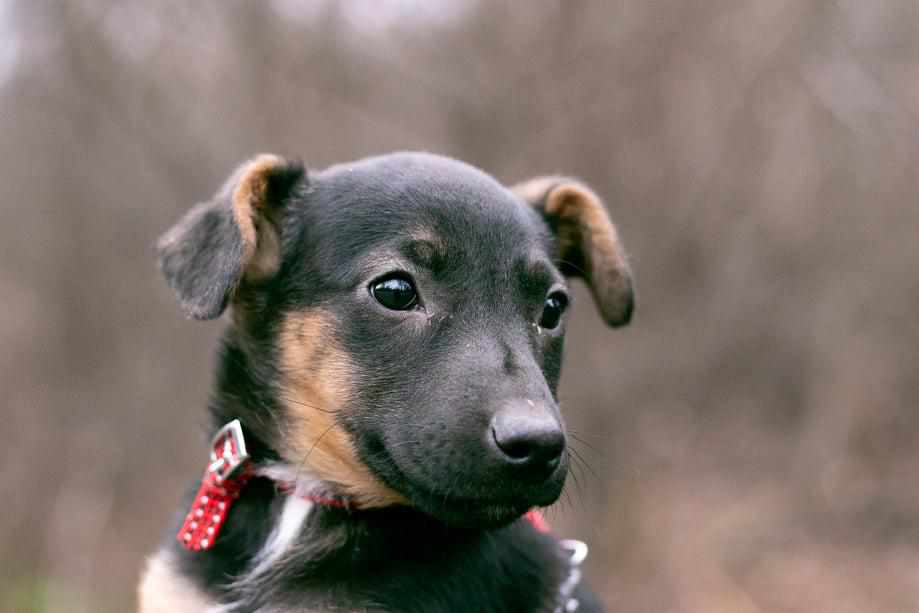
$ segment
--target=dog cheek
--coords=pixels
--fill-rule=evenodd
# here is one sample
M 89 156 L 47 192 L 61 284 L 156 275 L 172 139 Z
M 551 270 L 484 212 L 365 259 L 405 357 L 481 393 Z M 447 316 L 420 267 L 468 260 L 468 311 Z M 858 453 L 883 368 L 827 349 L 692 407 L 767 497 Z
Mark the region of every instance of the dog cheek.
M 560 336 L 550 340 L 546 345 L 544 355 L 541 366 L 546 382 L 553 396 L 557 398 L 557 389 L 560 378 L 564 348 L 564 337 Z
M 339 348 L 334 338 L 335 319 L 321 308 L 287 315 L 281 327 L 279 342 L 280 402 L 284 408 L 289 426 L 282 447 L 286 462 L 306 468 L 315 477 L 336 487 L 359 507 L 365 508 L 407 503 L 404 497 L 382 483 L 359 458 L 350 436 L 341 423 L 341 412 L 346 410 L 353 395 L 352 384 L 357 379 L 355 366 L 345 351 Z

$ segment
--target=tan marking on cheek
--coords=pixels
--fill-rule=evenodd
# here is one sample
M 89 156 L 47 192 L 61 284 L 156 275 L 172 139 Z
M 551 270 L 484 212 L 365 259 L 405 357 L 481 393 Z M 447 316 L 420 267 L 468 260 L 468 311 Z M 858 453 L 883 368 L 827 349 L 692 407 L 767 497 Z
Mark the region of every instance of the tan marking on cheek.
M 139 613 L 202 613 L 217 604 L 176 570 L 169 554 L 162 552 L 150 559 L 148 563 L 139 587 Z
M 335 419 L 336 412 L 346 409 L 354 368 L 346 353 L 336 346 L 331 336 L 331 317 L 320 309 L 288 315 L 283 324 L 279 339 L 281 355 L 282 401 L 289 415 L 290 428 L 283 453 L 287 461 L 296 466 L 302 465 L 318 478 L 335 485 L 359 507 L 366 508 L 408 503 L 404 497 L 379 481 L 359 458 L 348 434 Z

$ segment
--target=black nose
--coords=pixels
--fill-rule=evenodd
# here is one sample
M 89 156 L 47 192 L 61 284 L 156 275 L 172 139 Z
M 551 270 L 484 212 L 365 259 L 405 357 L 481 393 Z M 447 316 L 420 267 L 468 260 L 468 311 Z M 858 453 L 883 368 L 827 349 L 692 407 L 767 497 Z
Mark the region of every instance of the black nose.
M 544 478 L 553 472 L 558 465 L 565 446 L 565 437 L 558 421 L 543 407 L 528 402 L 522 405 L 513 405 L 498 412 L 492 420 L 491 429 L 494 442 L 500 455 L 505 463 L 512 465 L 536 478 Z

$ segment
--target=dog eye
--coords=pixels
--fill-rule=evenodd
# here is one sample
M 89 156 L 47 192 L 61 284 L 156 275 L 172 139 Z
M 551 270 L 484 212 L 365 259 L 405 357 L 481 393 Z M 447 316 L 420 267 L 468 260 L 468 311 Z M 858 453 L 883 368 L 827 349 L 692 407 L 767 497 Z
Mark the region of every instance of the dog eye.
M 568 304 L 568 298 L 563 292 L 554 292 L 548 296 L 544 304 L 543 311 L 539 323 L 540 327 L 546 329 L 553 329 L 557 327 L 560 321 L 562 315 Z
M 402 274 L 393 274 L 373 282 L 370 287 L 370 292 L 377 301 L 386 308 L 399 311 L 408 310 L 415 306 L 417 302 L 417 292 L 411 280 Z

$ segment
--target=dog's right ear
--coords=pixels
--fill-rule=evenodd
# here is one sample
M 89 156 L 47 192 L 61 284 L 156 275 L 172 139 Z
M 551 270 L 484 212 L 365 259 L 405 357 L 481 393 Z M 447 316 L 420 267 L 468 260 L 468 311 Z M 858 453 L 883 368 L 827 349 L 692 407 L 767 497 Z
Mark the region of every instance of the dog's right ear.
M 214 319 L 222 313 L 239 285 L 244 282 L 255 283 L 269 279 L 277 272 L 280 264 L 280 238 L 278 226 L 283 209 L 293 192 L 305 179 L 305 170 L 301 162 L 287 160 L 278 156 L 263 154 L 245 163 L 236 170 L 213 199 L 195 206 L 172 228 L 161 237 L 157 244 L 160 268 L 187 315 L 196 319 Z

